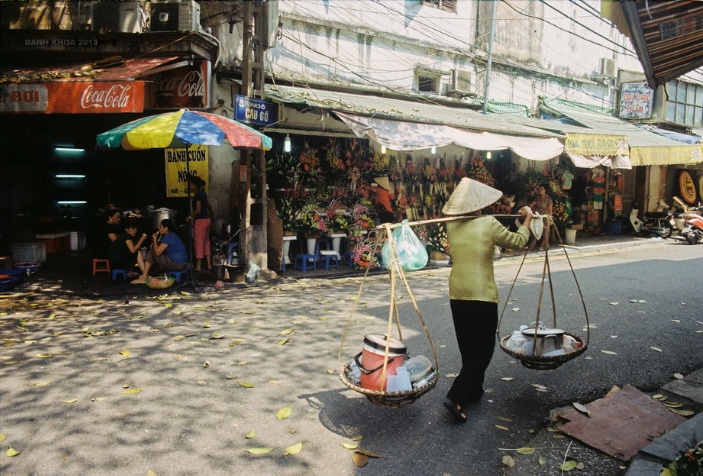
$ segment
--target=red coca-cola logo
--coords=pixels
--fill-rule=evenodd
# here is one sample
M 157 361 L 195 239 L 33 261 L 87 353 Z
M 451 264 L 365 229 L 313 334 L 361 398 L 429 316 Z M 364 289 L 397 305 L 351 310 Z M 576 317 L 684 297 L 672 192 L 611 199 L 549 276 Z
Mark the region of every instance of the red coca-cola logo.
M 80 105 L 82 109 L 95 108 L 104 108 L 108 109 L 125 108 L 131 103 L 131 94 L 132 85 L 126 84 L 116 84 L 104 89 L 100 89 L 100 85 L 96 83 L 90 85 L 84 90 L 80 101 Z
M 196 69 L 180 69 L 165 72 L 158 74 L 154 82 L 154 90 L 156 102 L 159 107 L 201 107 L 205 93 L 205 82 L 202 73 Z

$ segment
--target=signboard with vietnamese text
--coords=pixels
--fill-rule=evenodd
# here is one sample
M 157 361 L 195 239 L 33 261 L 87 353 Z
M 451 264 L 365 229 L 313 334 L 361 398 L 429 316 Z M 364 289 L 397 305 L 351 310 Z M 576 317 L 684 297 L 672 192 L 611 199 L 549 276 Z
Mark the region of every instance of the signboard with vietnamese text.
M 569 153 L 587 156 L 618 156 L 629 155 L 627 136 L 592 134 L 566 133 L 565 148 Z
M 243 123 L 261 126 L 266 126 L 277 122 L 277 105 L 261 100 L 240 95 L 236 95 L 234 101 L 235 119 Z
M 654 94 L 654 90 L 645 83 L 624 83 L 621 85 L 620 106 L 619 117 L 627 119 L 636 119 L 651 118 Z
M 166 183 L 167 198 L 184 197 L 188 197 L 188 173 L 195 175 L 208 182 L 209 177 L 208 173 L 209 153 L 208 146 L 198 146 L 194 145 L 187 148 L 164 149 L 165 159 Z M 188 158 L 188 170 L 186 167 L 186 151 Z
M 62 113 L 76 114 L 85 113 L 89 114 L 104 113 L 136 113 L 143 112 L 144 104 L 144 82 L 138 81 L 123 82 L 101 81 L 54 81 L 50 82 L 32 82 L 0 85 L 0 113 L 39 113 L 43 114 Z

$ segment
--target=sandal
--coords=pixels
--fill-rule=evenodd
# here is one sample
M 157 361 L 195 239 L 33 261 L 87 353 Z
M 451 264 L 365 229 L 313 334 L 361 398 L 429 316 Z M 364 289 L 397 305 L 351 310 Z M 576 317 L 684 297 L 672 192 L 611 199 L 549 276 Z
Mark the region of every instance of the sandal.
M 457 422 L 464 423 L 467 421 L 467 416 L 462 412 L 464 411 L 462 407 L 453 403 L 449 398 L 446 398 L 443 404 L 446 409 L 450 412 Z
M 139 278 L 132 281 L 131 280 L 131 284 L 144 284 L 146 282 L 146 278 Z

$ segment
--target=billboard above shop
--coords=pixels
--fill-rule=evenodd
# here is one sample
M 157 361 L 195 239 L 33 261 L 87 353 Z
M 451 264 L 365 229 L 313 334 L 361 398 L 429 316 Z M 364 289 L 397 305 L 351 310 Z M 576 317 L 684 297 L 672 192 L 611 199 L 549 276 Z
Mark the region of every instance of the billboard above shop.
M 654 90 L 642 81 L 638 83 L 623 83 L 621 87 L 619 117 L 626 119 L 643 119 L 652 117 L 652 110 L 654 94 Z

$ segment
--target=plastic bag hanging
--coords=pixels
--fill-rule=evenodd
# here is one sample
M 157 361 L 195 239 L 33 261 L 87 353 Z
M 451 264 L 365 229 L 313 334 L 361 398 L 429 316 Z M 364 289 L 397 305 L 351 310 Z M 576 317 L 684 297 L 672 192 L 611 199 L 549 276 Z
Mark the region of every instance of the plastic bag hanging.
M 405 271 L 412 271 L 421 269 L 426 266 L 428 259 L 428 255 L 425 246 L 419 239 L 408 224 L 407 220 L 404 220 L 399 227 L 393 230 L 392 234 L 401 268 Z M 389 242 L 385 242 L 381 252 L 384 268 L 391 269 L 392 255 Z

